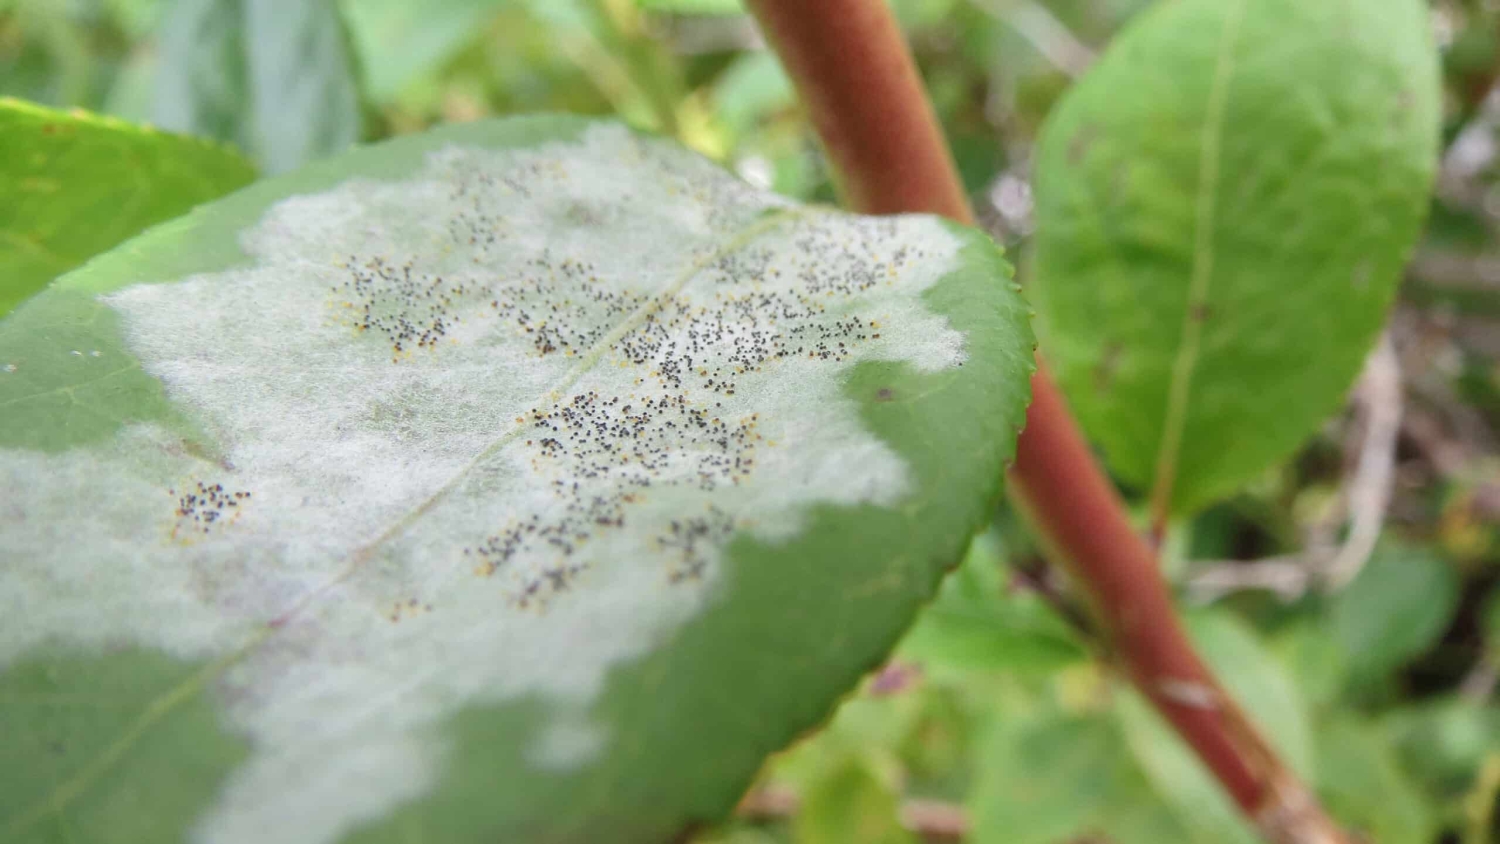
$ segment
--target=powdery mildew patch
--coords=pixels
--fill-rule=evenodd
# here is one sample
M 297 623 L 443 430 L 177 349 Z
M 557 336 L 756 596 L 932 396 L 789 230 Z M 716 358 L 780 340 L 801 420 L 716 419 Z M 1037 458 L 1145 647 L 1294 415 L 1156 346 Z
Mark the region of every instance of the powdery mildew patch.
M 902 459 L 865 429 L 841 384 L 859 360 L 900 360 L 928 371 L 962 364 L 962 336 L 922 305 L 920 294 L 953 267 L 958 243 L 935 222 L 916 218 L 861 219 L 788 205 L 673 147 L 600 126 L 576 143 L 505 152 L 449 147 L 406 182 L 349 181 L 330 192 L 281 201 L 243 239 L 253 267 L 124 289 L 105 300 L 122 315 L 132 351 L 215 443 L 221 461 L 197 459 L 162 428 L 135 424 L 108 445 L 51 456 L 0 450 L 0 486 L 21 495 L 0 517 L 9 562 L 0 576 L 0 614 L 28 622 L 0 627 L 0 667 L 44 642 L 147 645 L 189 658 L 212 658 L 255 644 L 215 687 L 232 723 L 255 748 L 195 831 L 200 842 L 329 842 L 434 786 L 445 754 L 437 728 L 462 706 L 542 693 L 553 703 L 554 720 L 527 751 L 539 767 L 584 766 L 608 749 L 610 733 L 587 716 L 609 668 L 646 654 L 723 590 L 722 548 L 737 531 L 771 542 L 794 535 L 811 504 L 895 503 L 912 490 Z

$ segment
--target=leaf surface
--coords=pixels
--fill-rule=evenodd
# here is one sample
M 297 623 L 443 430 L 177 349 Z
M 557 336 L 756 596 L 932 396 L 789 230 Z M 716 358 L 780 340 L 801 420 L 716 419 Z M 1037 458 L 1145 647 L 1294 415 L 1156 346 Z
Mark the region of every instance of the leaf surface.
M 248 183 L 254 178 L 253 168 L 233 151 L 198 139 L 168 134 L 87 113 L 58 111 L 16 100 L 0 99 L 0 195 L 7 198 L 0 206 L 0 317 L 64 272 L 144 229 Z
M 1299 0 L 1181 0 L 1160 4 L 1136 18 L 1051 114 L 1039 143 L 1035 182 L 1037 228 L 1030 285 L 1043 349 L 1081 423 L 1122 479 L 1150 492 L 1159 512 L 1187 512 L 1227 493 L 1281 459 L 1338 407 L 1380 328 L 1423 217 L 1435 167 L 1440 97 L 1436 57 L 1425 5 L 1417 0 L 1306 2 Z
M 68 275 L 0 323 L 0 547 L 1 682 L 0 735 L 56 731 L 68 754 L 0 791 L 0 829 L 6 841 L 52 841 L 62 826 L 99 828 L 140 793 L 160 794 L 190 772 L 203 797 L 152 805 L 152 834 L 117 841 L 322 842 L 446 841 L 661 842 L 728 812 L 765 755 L 813 724 L 886 653 L 989 514 L 1027 399 L 1033 341 L 1002 257 L 985 236 L 927 217 L 862 218 L 758 192 L 680 147 L 581 119 L 548 117 L 469 124 L 369 147 L 254 186 L 156 229 Z M 68 727 L 46 683 L 128 710 L 116 729 Z M 95 686 L 87 666 L 126 651 L 161 666 L 128 692 Z M 1 749 L 0 772 L 36 771 L 47 742 Z M 181 761 L 177 768 L 136 764 L 138 747 Z

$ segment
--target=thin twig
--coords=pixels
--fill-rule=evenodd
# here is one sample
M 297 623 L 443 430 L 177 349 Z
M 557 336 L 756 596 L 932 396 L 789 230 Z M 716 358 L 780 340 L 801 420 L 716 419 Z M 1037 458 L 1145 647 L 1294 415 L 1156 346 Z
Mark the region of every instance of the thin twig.
M 1056 68 L 1072 78 L 1080 77 L 1095 60 L 1095 52 L 1075 36 L 1070 29 L 1046 8 L 1033 0 L 972 0 L 976 7 L 1003 22 L 1024 39 L 1044 58 Z

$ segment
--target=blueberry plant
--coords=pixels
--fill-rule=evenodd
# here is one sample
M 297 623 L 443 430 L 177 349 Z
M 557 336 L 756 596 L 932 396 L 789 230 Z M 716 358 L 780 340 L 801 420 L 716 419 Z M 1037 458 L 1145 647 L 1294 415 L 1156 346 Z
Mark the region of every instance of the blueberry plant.
M 1197 658 L 1155 562 L 1167 525 L 1232 491 L 1283 459 L 1338 407 L 1380 331 L 1426 210 L 1436 157 L 1439 76 L 1421 1 L 1172 0 L 1139 15 L 1053 111 L 1039 143 L 1035 172 L 1037 227 L 1025 291 L 972 212 L 892 16 L 878 0 L 753 0 L 748 4 L 817 126 L 848 212 L 755 188 L 679 143 L 613 121 L 546 113 L 458 124 L 347 150 L 353 96 L 343 34 L 328 4 L 184 0 L 163 39 L 176 64 L 163 121 L 238 142 L 267 174 L 221 143 L 12 100 L 0 104 L 0 587 L 0 837 L 16 842 L 669 842 L 728 815 L 767 756 L 815 726 L 888 654 L 1008 492 L 1082 593 L 1113 660 L 1269 842 L 1345 841 L 1289 759 Z M 1135 523 L 1084 439 L 1096 441 L 1113 478 L 1147 496 L 1145 524 Z M 266 110 L 289 97 L 312 105 L 287 122 Z M 236 111 L 208 107 L 223 79 L 233 82 Z

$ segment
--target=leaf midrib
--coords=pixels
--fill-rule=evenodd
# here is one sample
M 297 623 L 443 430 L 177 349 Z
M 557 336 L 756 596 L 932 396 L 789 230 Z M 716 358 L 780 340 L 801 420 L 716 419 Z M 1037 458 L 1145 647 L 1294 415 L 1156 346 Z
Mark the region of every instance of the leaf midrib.
M 1214 246 L 1221 148 L 1229 86 L 1234 68 L 1234 50 L 1247 0 L 1231 0 L 1222 26 L 1200 143 L 1199 168 L 1195 201 L 1193 261 L 1182 321 L 1181 338 L 1173 364 L 1150 500 L 1150 510 L 1154 524 L 1164 525 L 1170 512 L 1193 378 L 1198 359 L 1208 293 L 1214 270 L 1215 251 Z
M 18 836 L 42 820 L 50 812 L 60 812 L 81 795 L 155 724 L 198 693 L 223 672 L 245 658 L 287 626 L 286 622 L 358 571 L 380 547 L 398 537 L 459 486 L 474 468 L 521 435 L 525 428 L 518 424 L 483 448 L 445 484 L 376 537 L 353 551 L 344 566 L 324 583 L 312 589 L 279 616 L 261 625 L 239 649 L 228 653 L 154 698 L 138 717 L 73 776 L 55 786 L 36 804 L 7 823 L 7 836 Z M 553 399 L 573 385 L 599 361 L 613 344 L 658 311 L 705 269 L 749 245 L 758 237 L 787 222 L 822 212 L 818 207 L 796 206 L 775 209 L 743 228 L 721 247 L 696 261 L 597 341 L 562 378 L 542 395 Z

